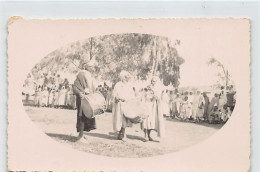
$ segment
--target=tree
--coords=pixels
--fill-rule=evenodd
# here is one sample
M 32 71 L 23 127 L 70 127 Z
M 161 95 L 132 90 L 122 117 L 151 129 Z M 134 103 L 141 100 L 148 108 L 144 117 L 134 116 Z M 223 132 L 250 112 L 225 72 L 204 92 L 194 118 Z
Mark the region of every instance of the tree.
M 231 79 L 229 72 L 220 61 L 219 62 L 216 58 L 212 57 L 207 61 L 208 66 L 209 65 L 212 65 L 216 67 L 218 70 L 217 76 L 218 76 L 221 81 L 224 81 L 225 89 L 227 89 L 227 86 L 228 88 L 230 81 L 230 77 Z
M 94 76 L 102 80 L 108 80 L 115 83 L 119 80 L 119 74 L 122 69 L 128 71 L 137 78 L 143 80 L 147 79 L 152 75 L 158 74 L 165 85 L 171 84 L 177 88 L 179 84 L 180 72 L 180 66 L 185 60 L 179 56 L 175 46 L 180 45 L 180 41 L 178 40 L 172 42 L 167 38 L 153 35 L 132 33 L 127 34 L 114 34 L 95 37 L 92 37 L 83 41 L 78 41 L 69 45 L 69 46 L 58 49 L 51 53 L 38 64 L 41 64 L 34 69 L 37 71 L 41 71 L 45 65 L 48 71 L 56 72 L 58 71 L 76 74 L 79 69 L 77 68 L 77 64 L 81 64 L 83 61 L 87 61 L 93 59 L 97 61 L 98 65 L 94 74 Z

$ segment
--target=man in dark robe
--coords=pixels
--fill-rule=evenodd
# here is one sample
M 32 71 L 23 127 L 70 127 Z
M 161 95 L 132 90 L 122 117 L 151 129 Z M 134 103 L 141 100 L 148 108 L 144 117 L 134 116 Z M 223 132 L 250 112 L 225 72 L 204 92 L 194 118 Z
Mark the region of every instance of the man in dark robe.
M 219 103 L 219 94 L 217 93 L 215 93 L 214 97 L 212 99 L 209 104 L 207 112 L 207 116 L 209 119 L 209 116 L 215 105 L 218 109 Z
M 73 91 L 76 96 L 77 117 L 77 125 L 76 123 L 77 132 L 79 132 L 79 134 L 77 140 L 80 140 L 83 136 L 83 132 L 85 131 L 89 131 L 95 129 L 96 129 L 96 123 L 95 118 L 88 119 L 81 109 L 81 101 L 84 97 L 86 95 L 94 92 L 95 90 L 94 86 L 93 79 L 90 72 L 93 72 L 93 64 L 89 63 L 83 63 L 82 68 L 82 69 L 77 76 L 76 80 L 74 81 L 73 90 Z
M 209 97 L 208 97 L 206 92 L 203 92 L 204 101 L 205 101 L 204 113 L 203 117 L 204 115 L 204 119 L 205 121 L 209 120 L 207 119 L 208 117 L 207 113 L 208 114 L 209 99 Z

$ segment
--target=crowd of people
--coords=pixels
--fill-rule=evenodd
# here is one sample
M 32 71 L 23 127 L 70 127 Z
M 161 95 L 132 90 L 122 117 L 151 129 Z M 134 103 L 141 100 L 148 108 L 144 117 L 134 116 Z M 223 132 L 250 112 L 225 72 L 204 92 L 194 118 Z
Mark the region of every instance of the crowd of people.
M 38 107 L 63 108 L 68 109 L 76 109 L 76 96 L 72 89 L 73 85 L 69 82 L 67 78 L 63 78 L 58 74 L 56 75 L 55 73 L 51 75 L 49 73 L 45 73 L 41 75 L 35 80 L 32 79 L 31 75 L 29 75 L 24 85 L 23 95 L 24 97 L 24 102 L 31 105 Z M 111 88 L 104 81 L 104 84 L 97 87 L 96 90 L 101 92 L 104 96 L 106 98 L 107 102 L 108 111 L 112 111 L 111 99 L 110 101 L 111 95 Z
M 61 108 L 76 109 L 76 103 L 75 96 L 73 92 L 72 87 L 70 84 L 67 88 L 64 86 L 63 86 L 59 89 L 48 89 L 48 87 L 46 86 L 40 86 L 36 88 L 34 96 L 34 105 L 38 107 L 48 107 Z
M 222 86 L 214 95 L 210 101 L 209 92 L 203 92 L 198 90 L 194 91 L 186 91 L 179 93 L 178 89 L 172 90 L 166 89 L 158 77 L 153 77 L 149 85 L 141 89 L 137 89 L 132 85 L 127 84 L 127 78 L 126 80 L 123 73 L 120 82 L 116 84 L 113 94 L 115 104 L 113 108 L 114 124 L 114 131 L 119 131 L 118 138 L 121 139 L 125 138 L 125 128 L 132 126 L 133 120 L 126 118 L 126 109 L 124 104 L 133 99 L 141 99 L 142 104 L 145 116 L 141 122 L 141 127 L 144 131 L 146 140 L 153 141 L 150 135 L 151 131 L 153 130 L 157 132 L 159 137 L 163 137 L 165 133 L 164 123 L 162 117 L 169 118 L 175 118 L 179 120 L 193 122 L 197 123 L 201 122 L 205 122 L 212 124 L 226 123 L 230 117 L 236 102 L 236 93 L 234 90 L 232 85 L 226 88 Z M 137 109 L 135 113 L 139 113 Z M 136 105 L 134 108 L 139 108 Z
M 164 118 L 175 118 L 182 121 L 199 122 L 207 122 L 211 124 L 224 123 L 229 119 L 235 105 L 236 95 L 232 85 L 227 88 L 223 87 L 215 93 L 211 100 L 207 92 L 203 92 L 198 90 L 194 91 L 188 91 L 179 92 L 178 89 L 166 89 L 158 77 L 153 76 L 149 84 L 141 88 L 130 83 L 131 75 L 125 71 L 121 71 L 119 76 L 120 81 L 114 85 L 113 89 L 106 84 L 94 86 L 94 79 L 91 75 L 93 66 L 89 64 L 83 64 L 83 68 L 78 74 L 73 84 L 69 83 L 67 78 L 61 78 L 60 75 L 52 74 L 46 74 L 40 75 L 37 82 L 33 82 L 31 76 L 28 77 L 24 86 L 25 90 L 22 92 L 25 96 L 25 102 L 28 102 L 30 96 L 34 96 L 34 105 L 40 107 L 68 108 L 77 109 L 77 121 L 76 128 L 79 133 L 78 140 L 83 137 L 83 131 L 89 131 L 96 128 L 95 118 L 88 119 L 82 110 L 81 104 L 84 96 L 98 91 L 102 93 L 105 98 L 107 110 L 112 111 L 113 121 L 113 128 L 116 133 L 119 140 L 124 140 L 126 137 L 126 128 L 131 127 L 133 123 L 140 123 L 140 127 L 144 132 L 144 141 L 154 141 L 151 135 L 151 131 L 156 131 L 159 138 L 165 136 L 165 131 Z M 142 109 L 142 116 L 138 115 L 133 119 L 127 116 L 127 105 L 129 101 L 134 99 L 140 102 L 139 110 Z M 131 112 L 138 114 L 138 106 L 129 108 Z
M 227 90 L 223 87 L 210 99 L 207 92 L 203 92 L 198 90 L 196 91 L 186 91 L 178 94 L 178 90 L 172 91 L 165 91 L 162 96 L 162 100 L 164 107 L 164 115 L 167 117 L 175 118 L 179 120 L 195 122 L 202 122 L 202 121 L 210 123 L 225 123 L 230 117 L 235 105 L 236 97 L 235 91 L 233 91 L 233 86 L 230 86 Z

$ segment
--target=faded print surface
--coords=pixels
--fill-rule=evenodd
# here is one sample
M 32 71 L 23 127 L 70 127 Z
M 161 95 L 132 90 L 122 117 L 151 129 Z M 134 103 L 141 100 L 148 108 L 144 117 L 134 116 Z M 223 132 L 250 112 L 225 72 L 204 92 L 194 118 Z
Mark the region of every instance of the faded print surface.
M 92 35 L 93 31 L 83 37 L 78 34 L 72 34 L 74 38 L 61 43 L 69 33 L 58 33 L 63 38 L 42 54 L 36 60 L 32 60 L 27 68 L 23 72 L 21 83 L 22 102 L 26 113 L 36 126 L 42 132 L 62 145 L 84 152 L 110 157 L 139 158 L 152 157 L 160 155 L 168 155 L 202 145 L 213 140 L 224 141 L 218 138 L 228 128 L 232 130 L 237 127 L 237 120 L 242 120 L 238 113 L 233 113 L 245 105 L 246 98 L 240 99 L 247 87 L 238 74 L 242 71 L 247 76 L 247 68 L 243 67 L 249 60 L 244 57 L 249 57 L 248 44 L 247 23 L 242 20 L 202 20 L 147 20 L 140 23 L 144 28 L 140 28 L 130 24 L 125 19 L 121 24 L 126 27 L 117 33 L 105 32 L 98 30 Z M 160 104 L 165 133 L 165 137 L 157 137 L 158 130 L 152 130 L 150 134 L 153 141 L 145 140 L 143 121 L 134 122 L 133 127 L 126 127 L 126 141 L 118 140 L 118 133 L 113 130 L 113 112 L 116 102 L 115 87 L 121 80 L 120 75 L 123 71 L 129 72 L 129 79 L 127 83 L 134 93 L 133 99 L 141 100 L 150 95 L 149 91 L 152 79 L 156 75 L 160 84 Z M 77 141 L 78 134 L 76 128 L 77 119 L 76 102 L 76 96 L 73 90 L 74 81 L 81 70 L 81 64 L 90 62 L 94 62 L 94 69 L 91 73 L 95 83 L 95 90 L 100 92 L 105 100 L 106 106 L 105 113 L 96 116 L 97 129 L 84 133 L 85 141 Z M 173 31 L 162 32 L 151 29 L 150 24 L 157 26 L 167 24 Z M 139 108 L 148 107 L 144 113 L 150 113 L 149 108 L 150 103 L 144 103 Z M 243 57 L 246 59 L 244 65 L 235 59 Z M 224 142 L 218 149 L 222 150 L 226 149 Z M 118 22 L 111 19 L 111 25 Z M 236 32 L 237 26 L 243 26 Z M 237 104 L 241 100 L 241 107 Z M 131 113 L 138 113 L 134 109 Z M 93 24 L 91 20 L 88 24 Z M 236 69 L 240 65 L 240 70 Z
M 144 157 L 178 151 L 188 146 L 191 146 L 209 137 L 224 125 L 230 117 L 235 105 L 235 94 L 234 83 L 227 68 L 219 61 L 215 58 L 211 57 L 204 61 L 204 66 L 208 75 L 206 85 L 201 85 L 201 77 L 198 71 L 196 76 L 197 83 L 193 85 L 180 86 L 188 83 L 190 76 L 182 73 L 182 66 L 189 58 L 182 57 L 178 52 L 178 47 L 183 46 L 180 40 L 170 40 L 169 38 L 145 34 L 138 34 L 130 33 L 128 34 L 118 34 L 93 37 L 82 41 L 78 41 L 67 46 L 58 49 L 46 56 L 40 63 L 36 64 L 28 75 L 24 84 L 23 99 L 26 111 L 32 120 L 38 124 L 47 135 L 62 143 L 69 144 L 75 149 L 108 156 L 131 157 Z M 165 128 L 167 135 L 159 144 L 157 138 L 152 142 L 144 143 L 144 132 L 141 128 L 139 123 L 135 124 L 133 128 L 126 129 L 128 141 L 124 142 L 117 140 L 117 134 L 112 131 L 112 110 L 115 105 L 115 86 L 120 80 L 120 71 L 126 71 L 131 73 L 129 83 L 135 92 L 135 97 L 130 99 L 140 100 L 144 98 L 152 77 L 157 75 L 160 79 L 162 90 L 160 97 L 162 104 L 162 110 L 161 114 L 164 118 Z M 96 90 L 101 92 L 106 100 L 106 114 L 96 117 L 98 125 L 97 129 L 86 134 L 88 139 L 87 143 L 76 142 L 76 96 L 72 88 L 77 75 L 80 70 L 80 64 L 90 60 L 95 62 L 95 69 L 92 74 L 95 79 Z M 195 64 L 191 66 L 195 70 L 200 67 Z M 151 136 L 156 137 L 156 131 L 152 131 Z M 145 102 L 141 102 L 142 107 L 146 106 Z M 148 108 L 144 113 L 149 115 Z

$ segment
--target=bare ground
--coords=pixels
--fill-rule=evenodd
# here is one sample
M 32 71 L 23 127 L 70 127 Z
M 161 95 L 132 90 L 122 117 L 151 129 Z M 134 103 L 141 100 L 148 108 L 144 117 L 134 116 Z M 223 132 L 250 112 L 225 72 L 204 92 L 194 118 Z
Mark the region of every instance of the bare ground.
M 67 145 L 75 149 L 100 155 L 116 157 L 146 157 L 168 153 L 178 151 L 180 150 L 198 143 L 209 137 L 221 128 L 222 124 L 210 124 L 202 123 L 198 124 L 179 121 L 175 119 L 165 119 L 166 129 L 166 138 L 161 140 L 156 137 L 156 132 L 152 130 L 152 137 L 159 142 L 143 142 L 143 133 L 140 128 L 140 124 L 136 124 L 131 128 L 127 128 L 127 141 L 125 142 L 116 139 L 116 135 L 113 131 L 112 126 L 112 113 L 106 113 L 96 117 L 97 125 L 97 129 L 89 132 L 85 132 L 84 134 L 87 138 L 87 142 L 75 142 L 77 135 L 75 126 L 76 122 L 76 110 L 30 107 L 32 106 L 25 106 L 25 109 L 31 119 L 50 137 L 59 142 Z

